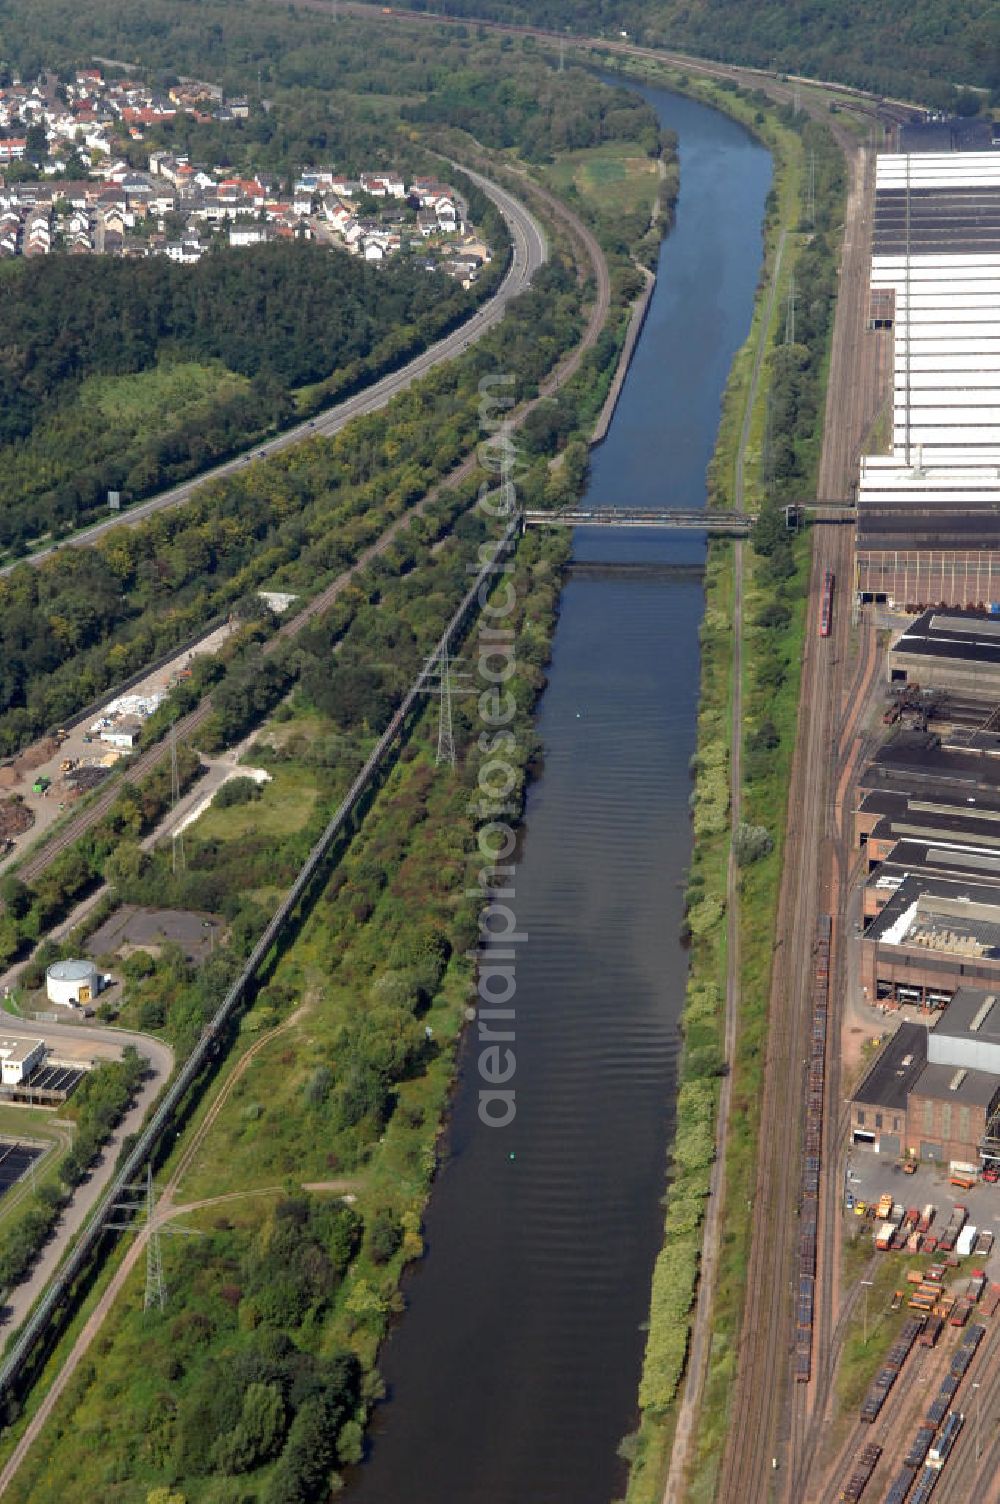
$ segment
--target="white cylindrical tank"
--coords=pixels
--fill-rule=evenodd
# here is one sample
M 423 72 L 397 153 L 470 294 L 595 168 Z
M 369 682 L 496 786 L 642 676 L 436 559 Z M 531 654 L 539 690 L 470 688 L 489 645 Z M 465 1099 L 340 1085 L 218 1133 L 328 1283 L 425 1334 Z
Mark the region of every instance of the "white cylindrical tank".
M 46 973 L 46 990 L 49 1001 L 62 1006 L 72 1006 L 90 1002 L 100 991 L 101 975 L 95 965 L 89 960 L 66 960 L 56 962 L 49 966 Z

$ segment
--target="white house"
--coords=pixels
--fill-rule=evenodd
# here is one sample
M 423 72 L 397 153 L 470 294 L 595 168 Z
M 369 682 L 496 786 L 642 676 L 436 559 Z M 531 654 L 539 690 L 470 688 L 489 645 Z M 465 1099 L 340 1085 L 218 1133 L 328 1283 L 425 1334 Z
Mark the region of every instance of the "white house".
M 0 1039 L 0 1083 L 5 1086 L 16 1086 L 28 1079 L 36 1067 L 45 1059 L 45 1045 L 42 1040 L 28 1039 Z
M 99 738 L 108 745 L 129 751 L 137 745 L 142 729 L 142 722 L 138 717 L 130 716 L 124 716 L 101 729 Z

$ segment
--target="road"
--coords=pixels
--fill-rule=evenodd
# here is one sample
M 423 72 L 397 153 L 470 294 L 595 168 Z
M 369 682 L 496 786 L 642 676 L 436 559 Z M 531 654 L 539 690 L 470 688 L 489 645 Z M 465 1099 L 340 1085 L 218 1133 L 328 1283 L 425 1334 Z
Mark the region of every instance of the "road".
M 550 214 L 560 220 L 577 245 L 595 286 L 584 333 L 572 352 L 564 358 L 541 384 L 537 396 L 507 415 L 516 428 L 535 407 L 570 379 L 604 327 L 610 304 L 610 281 L 604 258 L 596 239 L 579 219 L 548 191 L 526 180 L 524 188 L 544 204 Z M 443 488 L 460 484 L 479 468 L 475 450 L 462 463 L 386 529 L 356 560 L 298 612 L 288 614 L 277 632 L 261 650 L 267 656 L 304 629 L 315 616 L 328 610 L 361 570 L 379 556 Z M 108 812 L 124 783 L 134 786 L 142 781 L 169 755 L 169 747 L 163 741 L 145 751 L 126 768 L 121 778 L 113 777 L 89 803 L 63 825 L 51 839 L 32 851 L 17 867 L 17 874 L 24 882 L 32 882 L 67 848 L 93 827 Z M 190 741 L 212 713 L 212 698 L 207 695 L 199 705 L 175 724 L 177 742 Z M 519 201 L 501 187 L 491 184 L 494 192 L 520 208 Z M 539 229 L 535 254 L 544 249 L 544 237 Z M 479 173 L 463 168 L 480 183 L 488 182 Z M 578 276 L 582 282 L 588 274 L 581 265 Z M 534 224 L 534 218 L 524 209 L 525 218 Z
M 173 1051 L 164 1041 L 135 1033 L 95 1026 L 17 1020 L 16 1032 L 43 1039 L 54 1052 L 66 1044 L 83 1045 L 115 1059 L 126 1045 L 131 1044 L 150 1061 L 150 1068 L 134 1103 L 111 1136 L 85 1181 L 75 1189 L 27 1278 L 12 1289 L 2 1312 L 2 1334 L 6 1337 L 12 1329 L 21 1323 L 55 1272 L 70 1241 L 83 1225 L 111 1178 L 123 1140 L 139 1130 L 149 1108 L 173 1070 Z M 6 979 L 0 977 L 0 989 Z
M 124 513 L 80 531 L 72 539 L 43 548 L 0 569 L 0 577 L 25 563 L 36 564 L 62 548 L 90 546 L 118 526 L 133 526 L 157 512 L 184 504 L 202 486 L 240 471 L 254 458 L 267 458 L 316 435 L 333 436 L 355 418 L 376 411 L 442 361 L 453 358 L 502 320 L 509 302 L 523 292 L 548 255 L 544 232 L 530 212 L 510 193 L 478 172 L 461 168 L 491 198 L 503 214 L 514 243 L 513 261 L 496 293 L 462 325 L 414 358 L 410 363 L 314 419 L 303 422 L 255 446 L 251 452 L 241 455 L 128 509 Z

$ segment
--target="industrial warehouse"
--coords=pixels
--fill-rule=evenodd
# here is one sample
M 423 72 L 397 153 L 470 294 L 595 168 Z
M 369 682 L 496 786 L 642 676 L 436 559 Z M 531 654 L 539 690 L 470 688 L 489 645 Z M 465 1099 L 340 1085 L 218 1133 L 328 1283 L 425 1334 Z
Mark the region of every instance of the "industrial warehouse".
M 869 328 L 892 328 L 894 345 L 891 451 L 862 458 L 858 492 L 857 587 L 861 600 L 920 608 L 934 605 L 977 606 L 1000 600 L 1000 154 L 976 150 L 886 154 L 877 158 Z
M 991 705 L 1000 704 L 1000 615 L 985 617 L 981 612 L 928 610 L 909 626 L 890 649 L 888 663 L 890 683 L 899 684 L 916 683 L 925 690 L 946 689 Z
M 904 1022 L 855 1089 L 850 1112 L 852 1144 L 869 1146 L 884 1154 L 904 1155 L 930 1161 L 975 1165 L 986 1159 L 992 1163 L 1000 1151 L 996 1138 L 1000 1093 L 1000 995 L 962 988 L 930 1029 L 925 1024 Z

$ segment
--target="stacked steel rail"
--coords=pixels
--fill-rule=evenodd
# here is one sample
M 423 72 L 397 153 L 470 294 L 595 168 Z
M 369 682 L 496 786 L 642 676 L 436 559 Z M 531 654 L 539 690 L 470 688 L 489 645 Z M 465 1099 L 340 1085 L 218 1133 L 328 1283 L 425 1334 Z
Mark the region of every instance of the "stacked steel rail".
M 917 1431 L 885 1498 L 884 1504 L 904 1504 L 914 1488 L 909 1504 L 921 1504 L 930 1498 L 961 1423 L 961 1419 L 951 1421 L 946 1449 L 938 1448 L 940 1455 L 927 1460 L 939 1424 L 946 1421 L 953 1399 L 985 1334 L 986 1328 L 976 1323 L 966 1331 L 950 1362 L 949 1372 L 942 1381 L 937 1394 L 929 1407 L 926 1418 Z
M 474 581 L 443 632 L 430 659 L 418 675 L 324 831 L 312 849 L 287 896 L 279 906 L 241 971 L 192 1051 L 164 1093 L 162 1099 L 102 1197 L 86 1227 L 0 1364 L 0 1396 L 16 1385 L 32 1352 L 50 1333 L 57 1316 L 66 1313 L 75 1283 L 80 1279 L 113 1220 L 113 1212 L 148 1161 L 152 1159 L 163 1135 L 173 1126 L 176 1113 L 212 1059 L 218 1055 L 234 1017 L 246 1001 L 256 977 L 339 837 L 344 834 L 359 804 L 401 733 L 412 711 L 432 685 L 435 662 L 475 612 L 481 588 L 488 592 L 493 578 L 504 569 L 502 562 L 521 530 L 520 516 L 512 520 L 478 571 Z
M 828 914 L 820 914 L 816 921 L 812 994 L 812 1019 L 805 1122 L 805 1142 L 801 1181 L 797 1304 L 796 1308 L 795 1377 L 798 1382 L 809 1382 L 811 1375 L 815 1296 L 819 1187 L 825 1087 L 825 1074 L 829 1003 L 830 955 L 832 921 Z
M 870 1387 L 861 1408 L 860 1417 L 862 1421 L 873 1423 L 878 1417 L 889 1393 L 895 1383 L 910 1352 L 925 1323 L 924 1318 L 916 1317 L 908 1320 L 890 1349 L 885 1362 Z
M 838 1498 L 844 1504 L 857 1504 L 861 1499 L 882 1454 L 882 1448 L 874 1443 L 868 1443 L 863 1449 L 847 1482 L 840 1492 Z

